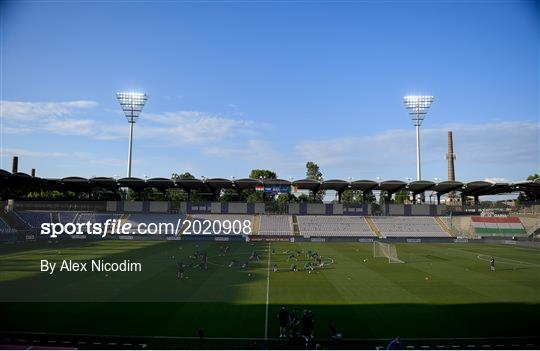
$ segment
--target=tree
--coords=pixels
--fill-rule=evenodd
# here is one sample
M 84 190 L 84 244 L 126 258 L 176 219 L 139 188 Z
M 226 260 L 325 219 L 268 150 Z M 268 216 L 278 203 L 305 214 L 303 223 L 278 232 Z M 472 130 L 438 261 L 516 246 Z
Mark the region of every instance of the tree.
M 303 193 L 301 194 L 297 197 L 297 202 L 301 203 L 305 203 L 309 202 L 309 196 Z
M 306 164 L 306 179 L 312 180 L 321 181 L 323 175 L 319 167 L 316 163 L 309 161 Z M 318 191 L 315 197 L 315 201 L 318 202 L 322 202 L 325 196 L 326 192 L 327 191 Z
M 357 204 L 364 203 L 364 198 L 365 196 L 365 203 L 374 203 L 376 202 L 376 198 L 372 191 L 367 191 L 364 197 L 364 195 L 362 191 L 358 190 L 345 190 L 342 195 L 342 203 L 347 204 Z
M 188 193 L 183 189 L 173 188 L 171 189 L 167 189 L 165 193 L 166 198 L 170 201 L 188 201 Z M 185 172 L 183 173 L 172 173 L 170 178 L 174 181 L 184 179 L 196 179 L 190 172 Z M 197 193 L 198 192 L 194 191 L 191 197 L 191 199 L 197 198 Z
M 276 200 L 278 207 L 278 211 L 281 213 L 285 213 L 287 210 L 289 201 L 290 203 L 290 194 L 284 193 L 278 195 Z
M 397 204 L 403 204 L 409 201 L 410 197 L 410 193 L 408 191 L 402 190 L 395 194 L 395 198 L 394 202 Z
M 268 179 L 277 179 L 277 174 L 274 172 L 270 170 L 258 169 L 253 169 L 250 173 L 249 177 L 255 179 L 261 179 L 265 180 Z
M 528 181 L 532 181 L 536 179 L 540 178 L 540 175 L 536 173 L 529 175 L 527 178 Z
M 240 192 L 239 192 L 235 189 L 223 189 L 221 192 L 219 199 L 220 203 L 221 202 L 242 201 Z
M 172 173 L 171 178 L 172 180 L 181 179 L 195 179 L 195 176 L 188 172 L 185 172 L 180 174 L 176 173 Z
M 366 203 L 376 203 L 376 198 L 373 192 L 371 190 L 367 192 L 366 191 L 365 197 Z
M 382 205 L 387 202 L 390 202 L 390 198 L 389 200 L 388 195 L 389 195 L 387 191 L 381 190 L 379 196 L 379 205 Z
M 246 201 L 250 203 L 259 203 L 264 201 L 263 196 L 263 192 L 261 191 L 255 191 L 251 189 L 247 189 L 242 191 L 243 195 L 245 195 Z
M 341 200 L 343 204 L 357 204 L 362 203 L 362 192 L 359 190 L 350 190 L 350 189 L 344 191 L 341 196 Z
M 517 201 L 518 203 L 539 201 L 540 200 L 540 196 L 535 193 L 528 191 L 521 191 L 519 195 Z M 529 175 L 527 178 L 528 181 L 533 181 L 539 178 L 540 178 L 540 175 L 536 173 Z

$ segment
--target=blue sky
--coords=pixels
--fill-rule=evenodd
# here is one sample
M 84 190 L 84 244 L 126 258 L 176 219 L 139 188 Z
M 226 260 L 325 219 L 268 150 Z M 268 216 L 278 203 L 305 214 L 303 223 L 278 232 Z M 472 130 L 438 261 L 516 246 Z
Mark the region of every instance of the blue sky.
M 1 3 L 1 66 L 2 168 L 9 170 L 11 155 L 20 155 L 20 169 L 28 173 L 33 166 L 43 177 L 126 175 L 128 126 L 113 93 L 124 90 L 144 90 L 150 98 L 135 129 L 133 176 L 159 177 L 186 171 L 206 177 L 245 177 L 252 168 L 271 168 L 282 178 L 304 178 L 306 160 L 319 163 L 326 178 L 396 179 L 415 178 L 414 128 L 401 102 L 404 94 L 430 94 L 436 97 L 422 128 L 423 179 L 446 178 L 446 131 L 453 130 L 457 156 L 456 171 L 458 180 L 497 179 L 516 181 L 539 169 L 539 5 L 533 1 L 289 2 L 79 2 L 20 1 Z

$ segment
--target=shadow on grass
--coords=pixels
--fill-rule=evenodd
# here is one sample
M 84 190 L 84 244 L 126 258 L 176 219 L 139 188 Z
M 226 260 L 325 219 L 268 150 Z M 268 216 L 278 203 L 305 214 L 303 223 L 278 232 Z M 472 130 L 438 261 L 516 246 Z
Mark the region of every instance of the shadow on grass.
M 0 330 L 6 331 L 141 336 L 196 337 L 198 329 L 203 329 L 206 337 L 259 338 L 264 337 L 265 321 L 265 304 L 238 304 L 207 302 L 193 303 L 178 302 L 97 303 L 0 303 Z M 329 305 L 296 306 L 300 312 L 305 308 L 313 309 L 315 315 L 317 336 L 324 338 L 329 337 L 328 325 L 335 324 L 346 338 L 390 338 L 396 336 L 412 338 L 457 338 L 538 336 L 537 322 L 540 317 L 540 304 L 500 303 L 481 304 L 459 304 L 441 305 L 419 304 Z M 277 313 L 281 305 L 269 305 L 269 337 L 278 337 Z

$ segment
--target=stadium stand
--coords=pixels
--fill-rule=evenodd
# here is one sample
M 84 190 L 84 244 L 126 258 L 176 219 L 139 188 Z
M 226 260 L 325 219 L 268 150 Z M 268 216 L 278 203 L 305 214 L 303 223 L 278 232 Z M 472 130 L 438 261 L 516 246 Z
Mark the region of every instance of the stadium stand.
M 50 212 L 39 212 L 29 211 L 27 212 L 15 212 L 16 215 L 31 228 L 40 228 L 43 223 L 52 223 L 52 217 Z
M 332 236 L 336 237 L 357 236 L 363 237 L 365 236 L 372 237 L 376 236 L 371 230 L 364 217 L 346 216 L 297 216 L 300 235 L 305 237 L 322 236 Z
M 127 217 L 127 220 L 133 222 L 135 226 L 141 223 L 145 223 L 147 228 L 150 223 L 157 224 L 166 224 L 159 228 L 159 234 L 166 235 L 171 235 L 176 234 L 173 229 L 171 232 L 170 227 L 175 228 L 178 224 L 179 220 L 183 221 L 186 219 L 186 215 L 176 214 L 140 214 L 132 214 Z
M 488 217 L 474 216 L 470 218 L 475 234 L 482 236 L 504 236 L 525 235 L 526 233 L 525 228 L 518 217 Z
M 215 232 L 213 226 L 211 226 L 208 228 L 212 235 L 221 235 L 225 234 L 224 229 L 223 223 L 226 221 L 230 221 L 233 225 L 235 221 L 240 222 L 242 225 L 246 220 L 251 222 L 251 232 L 253 232 L 253 226 L 254 220 L 253 215 L 233 214 L 192 214 L 191 219 L 193 222 L 197 220 L 201 222 L 208 220 L 212 222 L 216 221 L 221 223 L 221 226 L 217 226 L 222 228 L 222 232 Z M 236 228 L 241 228 L 240 226 Z
M 442 229 L 435 220 L 434 217 L 372 217 L 373 221 L 384 237 L 449 237 L 449 234 Z
M 9 230 L 11 229 L 7 223 L 2 219 L 0 217 L 0 231 Z
M 268 236 L 277 235 L 281 235 L 288 236 L 292 235 L 292 226 L 291 217 L 286 215 L 262 215 L 260 219 L 259 235 L 270 235 Z
M 0 219 L 0 242 L 4 242 L 15 241 L 16 237 L 16 229 L 11 228 L 1 217 Z
M 78 213 L 76 212 L 71 211 L 69 212 L 58 212 L 58 215 L 59 223 L 65 224 L 68 223 L 73 223 Z
M 91 223 L 104 223 L 109 219 L 113 220 L 114 219 L 120 219 L 121 215 L 122 214 L 112 213 L 92 213 L 84 212 L 86 213 L 81 213 L 77 216 L 76 221 L 78 223 L 87 223 L 88 221 Z
M 452 221 L 450 217 L 438 217 L 443 223 L 447 228 L 451 228 L 452 226 Z

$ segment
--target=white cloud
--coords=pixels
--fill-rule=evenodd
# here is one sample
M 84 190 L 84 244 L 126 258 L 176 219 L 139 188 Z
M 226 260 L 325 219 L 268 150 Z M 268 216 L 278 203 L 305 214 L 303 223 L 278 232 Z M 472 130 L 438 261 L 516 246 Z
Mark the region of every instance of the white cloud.
M 56 134 L 67 135 L 92 135 L 96 133 L 93 129 L 95 123 L 93 120 L 72 118 L 72 116 L 84 110 L 95 108 L 97 104 L 95 101 L 83 100 L 63 102 L 31 102 L 9 101 L 0 101 L 0 110 L 2 119 L 4 123 L 2 132 L 8 134 L 28 134 L 37 131 L 45 131 Z
M 44 131 L 55 134 L 65 135 L 86 136 L 101 140 L 112 140 L 125 139 L 128 131 L 127 123 L 117 122 L 113 124 L 91 119 L 80 119 L 72 117 L 81 111 L 94 108 L 98 105 L 95 101 L 81 100 L 66 102 L 36 102 L 0 101 L 0 107 L 5 124 L 3 128 L 3 133 L 10 134 L 28 134 L 32 132 Z M 144 113 L 137 123 L 142 126 L 135 129 L 137 139 L 151 140 L 154 144 L 200 145 L 205 144 L 213 144 L 240 135 L 254 135 L 254 129 L 251 121 L 241 119 L 229 118 L 214 114 L 195 111 L 175 111 L 162 113 Z
M 145 121 L 150 121 L 160 126 L 146 127 L 138 132 L 139 137 L 146 138 L 155 138 L 164 137 L 169 138 L 168 141 L 183 144 L 204 144 L 209 143 L 213 144 L 226 139 L 242 134 L 253 134 L 252 122 L 246 120 L 226 118 L 216 115 L 195 111 L 176 111 L 159 114 L 145 114 Z
M 44 129 L 52 133 L 64 135 L 95 135 L 96 131 L 94 128 L 96 123 L 92 120 L 84 119 L 72 119 L 66 118 L 56 119 L 47 119 L 43 126 Z
M 9 101 L 4 100 L 0 102 L 0 111 L 2 115 L 2 118 L 20 121 L 32 121 L 46 117 L 59 117 L 71 114 L 79 110 L 93 108 L 97 106 L 97 102 L 93 101 L 83 100 L 64 102 L 31 102 Z
M 37 151 L 25 149 L 13 148 L 5 148 L 0 150 L 0 154 L 3 157 L 9 156 L 32 157 L 38 158 L 47 157 L 65 157 L 68 155 L 62 152 L 42 151 Z
M 487 177 L 489 178 L 485 178 L 484 181 L 495 184 L 498 183 L 511 183 L 515 182 L 506 178 L 496 177 Z
M 14 134 L 19 135 L 32 133 L 33 129 L 29 127 L 16 127 L 12 126 L 10 127 L 4 127 L 2 128 L 2 132 L 6 134 Z

